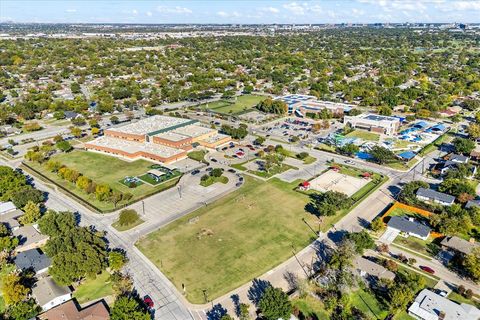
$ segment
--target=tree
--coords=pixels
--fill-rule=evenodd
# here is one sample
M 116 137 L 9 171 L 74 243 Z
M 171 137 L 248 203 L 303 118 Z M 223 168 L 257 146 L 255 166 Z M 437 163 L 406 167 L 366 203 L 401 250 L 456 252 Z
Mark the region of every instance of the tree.
M 351 144 L 347 144 L 341 147 L 338 147 L 338 152 L 341 154 L 349 156 L 352 156 L 359 152 L 359 148 L 357 145 L 353 144 L 349 143 Z
M 64 152 L 68 152 L 72 150 L 73 148 L 69 142 L 64 140 L 63 140 L 56 143 L 56 147 L 60 150 Z
M 34 318 L 41 311 L 41 307 L 38 305 L 34 299 L 29 299 L 27 300 L 18 302 L 9 306 L 6 312 L 8 316 L 7 319 L 12 320 L 28 320 Z
M 210 176 L 215 177 L 219 178 L 218 177 L 222 176 L 223 172 L 223 169 L 219 168 L 214 168 L 212 171 L 211 169 Z
M 85 192 L 87 192 L 87 190 L 91 182 L 92 181 L 88 178 L 84 176 L 79 176 L 76 182 L 76 187 L 84 191 Z
M 386 269 L 393 272 L 397 271 L 398 267 L 398 265 L 395 261 L 388 259 L 387 258 L 384 262 L 384 265 Z
M 40 219 L 41 215 L 40 209 L 38 205 L 31 201 L 28 201 L 24 208 L 23 209 L 25 213 L 24 215 L 19 218 L 19 222 L 24 225 L 33 223 Z
M 396 311 L 397 310 L 401 310 L 405 309 L 407 305 L 411 302 L 414 296 L 414 292 L 405 284 L 401 283 L 403 284 L 398 285 L 398 284 L 394 285 L 390 290 L 389 288 L 389 299 L 391 308 Z
M 116 124 L 119 123 L 119 118 L 116 116 L 111 116 L 109 120 L 110 120 L 112 124 Z
M 306 205 L 310 208 L 312 208 L 315 214 L 321 216 L 331 216 L 335 214 L 339 210 L 345 209 L 351 205 L 352 201 L 347 195 L 340 192 L 334 191 L 327 191 L 320 194 L 314 194 L 310 196 L 311 200 L 310 204 Z
M 102 185 L 97 185 L 96 188 L 95 193 L 97 200 L 103 201 L 107 201 L 110 197 L 111 193 L 111 187 L 105 184 L 100 184 Z
M 476 195 L 475 187 L 471 184 L 470 185 L 469 181 L 457 179 L 445 179 L 439 186 L 439 188 L 438 188 L 440 192 L 444 192 L 455 196 L 459 196 L 461 194 L 465 193 L 474 196 Z
M 96 127 L 92 127 L 94 128 L 91 128 L 91 134 L 94 135 L 94 136 L 99 134 L 100 130 L 100 129 Z
M 11 272 L 2 278 L 3 283 L 2 290 L 2 294 L 6 305 L 11 305 L 16 304 L 26 299 L 31 290 L 22 284 L 22 279 L 19 273 L 15 272 Z
M 144 320 L 149 320 L 150 318 L 149 314 L 142 308 L 140 304 L 135 298 L 127 296 L 119 296 L 115 302 L 111 310 L 111 315 L 110 320 L 129 320 L 133 319 Z
M 375 243 L 371 236 L 370 237 L 369 233 L 364 230 L 360 231 L 362 232 L 348 233 L 346 234 L 345 238 L 354 242 L 357 254 L 363 255 L 365 249 L 372 249 L 375 247 Z
M 116 296 L 119 296 L 128 294 L 132 291 L 133 287 L 133 282 L 132 278 L 128 275 L 122 274 L 121 272 L 115 271 L 110 277 L 110 279 L 112 283 L 112 289 L 113 289 Z
M 71 127 L 70 130 L 71 134 L 77 138 L 81 138 L 82 136 L 82 129 L 78 127 Z
M 39 230 L 40 228 L 41 233 L 45 234 L 51 237 L 59 236 L 66 233 L 72 229 L 76 228 L 76 222 L 74 214 L 70 212 L 56 212 L 52 210 L 49 210 L 42 216 L 38 222 Z
M 277 320 L 280 318 L 284 319 L 288 319 L 292 311 L 292 306 L 289 300 L 288 295 L 279 288 L 275 288 L 270 285 L 265 291 L 260 300 L 258 306 L 259 309 L 262 313 L 263 317 L 268 320 Z
M 45 199 L 43 192 L 37 189 L 34 189 L 32 186 L 28 185 L 15 190 L 11 195 L 10 198 L 17 208 L 23 208 L 30 201 L 36 204 L 42 203 Z
M 416 197 L 416 193 L 419 188 L 429 188 L 429 184 L 423 181 L 412 181 L 407 183 L 403 186 L 403 187 L 398 197 L 398 201 L 408 204 L 412 204 L 416 202 L 417 201 Z
M 125 209 L 120 212 L 119 217 L 118 223 L 122 226 L 126 226 L 131 225 L 137 222 L 140 218 L 137 212 L 133 209 Z
M 128 260 L 124 252 L 118 251 L 110 251 L 108 255 L 108 260 L 109 268 L 114 271 L 119 270 L 126 264 Z
M 258 136 L 254 141 L 253 143 L 256 145 L 261 145 L 265 142 L 265 138 L 260 136 Z
M 397 156 L 389 149 L 379 146 L 373 146 L 370 151 L 369 153 L 372 157 L 374 161 L 380 164 L 383 164 L 395 161 L 397 160 Z
M 477 247 L 472 250 L 470 254 L 466 255 L 465 259 L 463 261 L 463 265 L 465 269 L 471 278 L 475 281 L 480 281 L 480 248 Z
M 383 230 L 385 227 L 385 225 L 381 217 L 377 217 L 371 222 L 370 227 L 372 231 L 377 232 Z
M 463 138 L 455 138 L 452 142 L 455 148 L 455 150 L 457 153 L 468 154 L 474 149 L 475 149 L 475 142 L 471 140 Z
M 241 303 L 239 307 L 240 314 L 239 317 L 240 320 L 250 320 L 249 306 L 247 304 L 243 303 Z
M 473 124 L 470 124 L 467 130 L 468 133 L 471 139 L 475 139 L 473 140 L 480 138 L 480 125 L 475 123 L 471 123 Z

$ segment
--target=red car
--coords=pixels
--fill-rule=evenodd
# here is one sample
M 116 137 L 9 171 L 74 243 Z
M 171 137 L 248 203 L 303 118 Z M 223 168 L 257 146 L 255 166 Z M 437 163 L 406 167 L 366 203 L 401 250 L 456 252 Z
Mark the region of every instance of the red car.
M 436 272 L 433 269 L 427 266 L 420 266 L 420 269 L 431 274 L 433 274 Z
M 143 300 L 143 301 L 148 308 L 150 309 L 154 307 L 154 303 L 152 299 L 147 295 L 146 295 Z

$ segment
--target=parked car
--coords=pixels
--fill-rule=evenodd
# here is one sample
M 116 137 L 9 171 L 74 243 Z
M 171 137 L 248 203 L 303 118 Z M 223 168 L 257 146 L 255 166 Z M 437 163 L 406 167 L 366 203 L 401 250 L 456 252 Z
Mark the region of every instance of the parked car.
M 240 187 L 242 184 L 242 182 L 237 182 L 236 185 L 236 187 Z
M 351 160 L 345 160 L 344 162 L 347 164 L 353 164 L 355 163 Z
M 433 274 L 436 272 L 431 268 L 427 266 L 420 266 L 420 269 L 428 273 Z
M 209 167 L 205 170 L 208 172 L 212 171 L 214 169 L 211 167 Z
M 154 307 L 154 303 L 152 299 L 147 294 L 143 299 L 143 301 L 148 308 L 151 309 Z
M 212 158 L 211 161 L 214 162 L 218 162 L 218 160 L 214 158 Z
M 200 173 L 200 170 L 196 169 L 191 172 L 192 175 L 196 175 L 196 174 Z
M 231 173 L 235 173 L 237 172 L 233 169 L 228 169 L 227 171 Z

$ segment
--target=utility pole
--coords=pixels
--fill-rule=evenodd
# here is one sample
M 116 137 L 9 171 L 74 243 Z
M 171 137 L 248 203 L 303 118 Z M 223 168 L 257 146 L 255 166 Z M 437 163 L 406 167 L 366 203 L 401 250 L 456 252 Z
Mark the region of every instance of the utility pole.
M 293 244 L 291 245 L 294 256 L 297 262 L 300 266 L 304 272 L 308 280 L 309 276 L 307 272 L 302 264 L 298 258 L 297 258 L 295 249 L 293 245 Z
M 145 218 L 145 207 L 143 199 L 142 201 L 142 209 L 143 215 Z

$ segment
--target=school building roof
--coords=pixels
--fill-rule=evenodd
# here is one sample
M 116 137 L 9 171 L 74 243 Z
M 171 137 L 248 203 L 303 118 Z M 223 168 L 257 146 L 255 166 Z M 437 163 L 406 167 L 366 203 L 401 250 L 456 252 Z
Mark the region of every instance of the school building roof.
M 127 125 L 109 129 L 109 131 L 120 132 L 120 133 L 140 135 L 153 135 L 173 130 L 179 127 L 189 125 L 197 122 L 197 120 L 193 120 L 180 118 L 157 115 L 155 115 Z
M 410 151 L 405 151 L 407 152 L 400 153 L 398 156 L 402 158 L 402 159 L 409 160 L 415 157 L 416 154 L 414 152 Z

